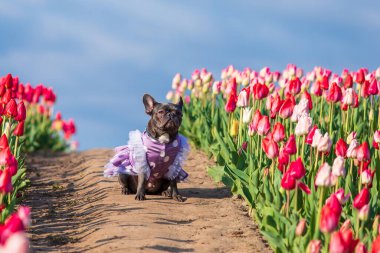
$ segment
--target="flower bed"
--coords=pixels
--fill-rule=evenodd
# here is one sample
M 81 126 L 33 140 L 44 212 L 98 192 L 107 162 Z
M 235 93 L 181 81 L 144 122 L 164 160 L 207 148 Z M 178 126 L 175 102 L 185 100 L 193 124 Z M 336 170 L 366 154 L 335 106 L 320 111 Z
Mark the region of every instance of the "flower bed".
M 377 170 L 379 166 L 380 120 L 379 114 L 380 68 L 372 72 L 363 68 L 353 72 L 345 69 L 340 75 L 318 66 L 304 76 L 303 70 L 290 64 L 283 72 L 272 72 L 267 67 L 258 72 L 247 68 L 240 72 L 231 65 L 223 70 L 220 81 L 216 81 L 211 73 L 205 69 L 195 70 L 189 80 L 183 79 L 179 73 L 173 78 L 172 89 L 166 98 L 175 101 L 181 96 L 185 96 L 184 116 L 181 132 L 192 140 L 194 144 L 213 156 L 218 165 L 209 169 L 209 174 L 215 179 L 231 187 L 232 192 L 243 197 L 250 206 L 250 213 L 260 225 L 261 232 L 276 252 L 355 252 L 365 252 L 370 249 L 374 252 L 380 251 L 379 222 L 379 206 L 380 174 Z
M 26 170 L 24 163 L 26 152 L 41 150 L 65 151 L 68 147 L 68 141 L 75 132 L 75 126 L 72 120 L 66 122 L 62 120 L 59 113 L 54 121 L 50 118 L 52 113 L 55 100 L 55 95 L 51 88 L 46 88 L 39 84 L 35 89 L 28 84 L 24 85 L 20 83 L 17 77 L 13 78 L 10 74 L 0 79 L 0 166 L 0 252 L 9 253 L 16 253 L 27 252 L 29 248 L 29 243 L 24 232 L 30 221 L 30 208 L 18 205 L 22 197 L 22 192 L 29 182 L 26 178 Z M 59 132 L 63 129 L 65 140 Z

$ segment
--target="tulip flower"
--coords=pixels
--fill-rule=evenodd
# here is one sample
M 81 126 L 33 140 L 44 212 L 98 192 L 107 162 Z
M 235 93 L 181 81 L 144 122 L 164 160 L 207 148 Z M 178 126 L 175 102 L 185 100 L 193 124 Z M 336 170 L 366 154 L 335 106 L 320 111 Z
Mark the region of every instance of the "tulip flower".
M 359 210 L 365 205 L 369 203 L 370 199 L 370 194 L 368 188 L 364 187 L 360 192 L 354 199 L 353 203 L 353 207 Z
M 24 134 L 24 121 L 20 121 L 17 125 L 13 133 L 16 136 L 23 136 Z
M 369 86 L 370 84 L 366 79 L 362 84 L 361 88 L 360 93 L 363 98 L 368 98 L 370 94 L 369 91 Z
M 271 138 L 264 138 L 262 142 L 262 146 L 264 151 L 268 157 L 269 159 L 273 159 L 277 157 L 278 157 L 279 153 L 279 149 L 277 143 Z
M 285 127 L 279 122 L 278 122 L 274 125 L 273 129 L 272 136 L 275 142 L 279 142 L 283 140 L 285 137 Z
M 242 121 L 244 124 L 248 124 L 249 123 L 251 119 L 252 113 L 253 108 L 244 108 L 243 111 L 243 116 Z
M 329 164 L 325 162 L 319 169 L 316 176 L 315 180 L 315 184 L 316 186 L 320 186 L 329 187 L 335 184 L 336 178 L 332 173 L 331 168 Z
M 7 240 L 5 241 L 4 245 L 0 246 L 0 252 L 9 253 L 28 253 L 29 251 L 29 241 L 26 236 L 25 233 L 21 232 L 15 232 L 17 233 L 12 233 L 7 236 Z
M 291 135 L 288 139 L 284 146 L 284 151 L 290 155 L 298 153 L 297 152 L 297 148 L 296 141 L 294 135 Z
M 335 83 L 332 83 L 328 92 L 326 99 L 329 102 L 335 103 L 340 101 L 342 97 L 342 92 L 340 87 L 334 82 Z
M 344 190 L 345 189 L 341 188 L 339 190 L 335 192 L 335 195 L 338 200 L 339 201 L 341 205 L 345 204 L 348 200 L 351 194 L 349 193 L 346 195 L 345 196 Z
M 8 168 L 3 169 L 5 170 L 0 170 L 0 193 L 3 194 L 8 193 L 13 191 L 13 187 L 11 179 L 12 176 L 11 175 Z
M 262 117 L 260 110 L 256 110 L 255 114 L 253 115 L 252 122 L 251 121 L 253 131 L 257 132 L 258 126 L 259 123 Z
M 63 122 L 63 124 L 62 128 L 64 132 L 64 136 L 66 140 L 70 139 L 71 135 L 75 134 L 76 130 L 75 124 L 73 120 L 71 119 L 70 118 L 67 122 Z
M 364 205 L 362 208 L 361 207 L 358 214 L 358 218 L 363 221 L 366 221 L 368 218 L 369 211 L 370 209 L 369 204 Z
M 371 249 L 371 253 L 380 253 L 380 235 L 378 235 L 376 239 L 373 241 Z
M 314 95 L 319 97 L 322 96 L 323 91 L 320 85 L 320 83 L 321 82 L 317 81 L 316 82 L 315 81 L 311 87 L 311 90 L 310 90 L 313 95 L 314 93 Z
M 3 150 L 9 147 L 9 144 L 8 139 L 6 135 L 7 134 L 3 134 L 0 139 L 0 150 Z
M 361 242 L 359 242 L 356 247 L 355 249 L 355 253 L 366 253 L 368 252 L 366 246 Z
M 295 78 L 289 81 L 289 92 L 293 95 L 297 95 L 301 90 L 301 82 L 298 77 Z
M 349 106 L 353 105 L 355 101 L 354 100 L 354 95 L 355 91 L 351 88 L 349 88 L 345 90 L 342 100 L 342 103 Z
M 342 209 L 340 203 L 336 197 L 335 195 L 331 195 L 326 201 L 325 205 L 322 207 L 319 226 L 320 224 L 320 230 L 325 233 L 330 233 L 336 229 L 339 223 L 339 221 Z
M 21 101 L 17 106 L 17 117 L 16 115 L 15 120 L 20 121 L 24 121 L 26 117 L 26 109 L 23 101 Z
M 364 169 L 360 174 L 361 183 L 367 185 L 371 184 L 372 182 L 373 177 L 375 172 L 375 171 L 376 170 L 372 171 L 369 169 Z
M 270 117 L 273 118 L 279 113 L 281 107 L 284 101 L 282 100 L 281 100 L 280 96 L 276 93 L 273 97 L 271 102 L 270 104 L 270 108 L 267 109 L 270 110 Z
M 375 149 L 379 149 L 380 137 L 380 131 L 378 130 L 376 130 L 373 137 L 373 146 Z
M 302 179 L 305 175 L 306 171 L 302 161 L 300 157 L 297 160 L 290 163 L 289 170 L 290 175 L 294 177 L 294 178 L 298 180 Z
M 353 85 L 353 80 L 351 75 L 349 74 L 348 73 L 344 82 L 344 88 L 351 88 Z
M 287 170 L 283 175 L 281 182 L 281 187 L 286 190 L 292 190 L 296 189 L 296 186 L 306 193 L 306 194 L 310 194 L 311 192 L 308 186 L 301 182 L 297 181 L 297 179 L 293 176 L 291 171 L 289 170 Z
M 302 95 L 301 100 L 304 99 L 306 99 L 308 102 L 308 107 L 309 111 L 312 110 L 313 106 L 311 95 L 306 91 L 308 90 L 305 90 Z
M 334 160 L 332 168 L 332 175 L 337 176 L 335 177 L 340 177 L 340 176 L 344 177 L 346 174 L 346 172 L 344 167 L 345 159 L 339 156 Z
M 346 155 L 348 147 L 347 145 L 341 137 L 336 144 L 335 151 L 336 156 L 341 157 L 346 157 Z
M 239 94 L 238 97 L 236 106 L 237 105 L 239 107 L 247 107 L 249 105 L 249 101 L 250 89 L 248 88 L 243 88 Z
M 357 148 L 357 156 L 356 156 L 359 161 L 368 161 L 370 158 L 370 151 L 368 145 L 368 144 L 369 143 L 365 142 Z
M 6 117 L 11 117 L 13 118 L 17 116 L 17 105 L 15 100 L 13 99 L 12 99 L 6 104 L 5 108 L 5 112 L 4 113 Z
M 349 158 L 356 158 L 357 156 L 357 149 L 359 146 L 359 144 L 357 140 L 355 139 L 353 139 L 350 144 L 347 150 L 346 155 Z
M 351 229 L 348 230 L 332 232 L 329 248 L 329 252 L 332 253 L 345 253 L 354 252 L 356 246 L 359 240 L 355 240 L 352 233 Z
M 348 136 L 346 141 L 348 145 L 350 145 L 352 140 L 356 139 L 356 137 L 357 133 L 354 131 L 352 132 L 348 135 Z
M 286 152 L 285 152 L 283 148 L 282 148 L 279 153 L 278 160 L 278 164 L 279 164 L 278 168 L 282 173 L 284 169 L 284 166 L 287 166 L 289 162 L 289 154 Z
M 293 112 L 291 117 L 291 121 L 293 122 L 297 122 L 300 117 L 305 114 L 308 114 L 309 112 L 308 102 L 307 99 L 301 99 L 299 103 L 294 107 Z
M 306 230 L 306 221 L 303 217 L 299 222 L 296 228 L 295 233 L 298 236 L 303 236 L 305 234 Z
M 317 128 L 314 132 L 312 139 L 312 141 L 311 146 L 315 148 L 319 146 L 318 145 L 320 141 L 320 140 L 323 136 L 320 130 L 318 129 Z
M 330 152 L 331 147 L 332 143 L 332 142 L 328 134 L 329 133 L 325 133 L 325 135 L 319 139 L 318 145 L 317 148 L 319 152 L 323 152 L 326 153 Z
M 263 115 L 258 123 L 257 128 L 257 133 L 260 135 L 267 135 L 270 129 L 270 125 L 269 118 L 268 116 Z
M 317 129 L 317 125 L 314 125 L 312 129 L 309 132 L 306 137 L 305 143 L 311 145 L 313 141 L 313 139 L 315 132 L 318 128 Z
M 307 248 L 307 253 L 319 253 L 321 249 L 321 241 L 319 240 L 311 240 L 308 245 Z
M 307 114 L 303 114 L 299 119 L 297 124 L 295 128 L 295 135 L 300 136 L 308 134 L 311 129 L 312 125 L 312 118 Z
M 236 107 L 236 103 L 237 99 L 236 95 L 233 91 L 230 95 L 228 100 L 225 106 L 225 109 L 227 113 L 231 113 L 235 111 Z
M 292 115 L 293 111 L 295 105 L 294 98 L 295 97 L 291 96 L 287 98 L 282 105 L 279 111 L 279 116 L 284 119 L 286 119 L 290 117 Z
M 368 93 L 371 95 L 377 95 L 379 90 L 378 89 L 378 83 L 376 79 L 374 78 L 373 77 L 370 81 L 368 89 Z
M 253 86 L 252 91 L 253 95 L 256 100 L 260 100 L 268 96 L 269 91 L 268 87 L 264 84 L 257 83 Z
M 236 137 L 238 135 L 239 125 L 239 121 L 237 120 L 233 120 L 230 131 L 230 134 L 232 137 Z

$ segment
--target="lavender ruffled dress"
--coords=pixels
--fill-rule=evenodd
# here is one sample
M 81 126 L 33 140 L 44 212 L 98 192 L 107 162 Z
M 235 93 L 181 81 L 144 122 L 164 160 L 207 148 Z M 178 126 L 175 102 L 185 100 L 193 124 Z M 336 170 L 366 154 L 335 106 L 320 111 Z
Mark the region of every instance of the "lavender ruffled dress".
M 105 165 L 104 176 L 107 177 L 117 176 L 119 174 L 137 175 L 141 172 L 143 172 L 147 181 L 148 186 L 154 186 L 161 179 L 183 181 L 188 177 L 188 173 L 182 169 L 182 164 L 185 160 L 189 150 L 189 146 L 185 137 L 181 135 L 177 135 L 176 139 L 169 143 L 162 143 L 150 137 L 145 131 L 142 133 L 137 130 L 129 132 L 129 138 L 128 145 L 120 146 L 115 148 L 115 155 L 110 159 L 109 163 Z

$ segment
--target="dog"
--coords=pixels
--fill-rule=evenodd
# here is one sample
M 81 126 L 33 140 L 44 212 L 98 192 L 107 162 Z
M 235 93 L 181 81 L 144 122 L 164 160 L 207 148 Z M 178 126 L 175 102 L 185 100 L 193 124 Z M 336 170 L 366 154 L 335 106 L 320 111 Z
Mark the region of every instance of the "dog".
M 146 114 L 150 116 L 145 132 L 134 131 L 130 132 L 128 145 L 115 148 L 116 154 L 105 167 L 105 176 L 111 176 L 118 175 L 118 179 L 121 186 L 121 190 L 122 194 L 136 194 L 134 199 L 142 201 L 146 199 L 146 194 L 161 194 L 180 202 L 184 202 L 187 199 L 180 194 L 177 186 L 177 182 L 185 180 L 188 176 L 181 166 L 189 150 L 186 138 L 179 134 L 178 132 L 182 122 L 182 113 L 183 101 L 181 97 L 178 103 L 159 103 L 149 94 L 143 95 L 143 102 Z

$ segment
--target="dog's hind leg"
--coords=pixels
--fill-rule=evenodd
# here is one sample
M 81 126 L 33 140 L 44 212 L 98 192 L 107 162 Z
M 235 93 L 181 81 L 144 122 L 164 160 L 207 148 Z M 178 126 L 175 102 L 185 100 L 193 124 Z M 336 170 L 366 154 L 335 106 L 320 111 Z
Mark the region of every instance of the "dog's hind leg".
M 137 181 L 134 176 L 129 175 L 125 174 L 119 174 L 119 177 L 118 177 L 121 188 L 121 193 L 124 195 L 132 194 L 136 193 L 137 189 Z

